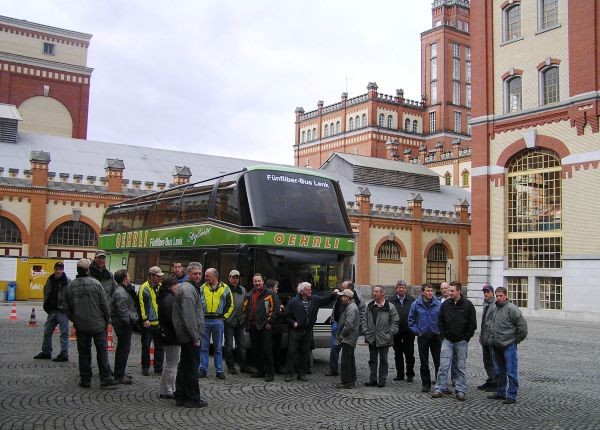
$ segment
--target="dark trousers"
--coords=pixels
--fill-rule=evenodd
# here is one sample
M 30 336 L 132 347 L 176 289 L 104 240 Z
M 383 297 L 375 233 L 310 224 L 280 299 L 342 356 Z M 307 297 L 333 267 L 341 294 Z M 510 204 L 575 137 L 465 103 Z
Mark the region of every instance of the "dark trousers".
M 226 323 L 224 327 L 225 331 L 224 357 L 228 368 L 230 369 L 235 367 L 236 358 L 242 368 L 247 366 L 246 360 L 245 337 L 245 331 L 243 326 L 232 326 Z M 235 342 L 235 351 L 234 348 L 234 340 Z
M 437 375 L 440 363 L 441 339 L 439 335 L 424 335 L 418 337 L 417 341 L 420 363 L 420 373 L 422 384 L 430 387 L 432 383 L 429 366 L 429 356 L 430 352 L 434 363 L 435 372 L 433 376 Z
M 341 348 L 341 382 L 347 384 L 356 382 L 356 371 L 354 351 L 355 351 L 355 346 L 345 343 L 341 343 L 341 345 L 337 345 Z
M 256 367 L 259 374 L 263 374 L 267 376 L 273 376 L 274 372 L 272 346 L 272 334 L 270 330 L 263 329 L 259 330 L 254 326 L 252 326 L 249 331 L 253 356 Z
M 142 369 L 149 369 L 150 365 L 150 351 L 151 343 L 154 342 L 154 367 L 155 371 L 162 371 L 164 358 L 164 350 L 159 341 L 158 334 L 158 326 L 152 326 L 148 328 L 142 328 L 141 333 L 141 344 L 142 342 L 141 359 Z
M 77 345 L 79 357 L 79 364 L 80 380 L 87 383 L 91 382 L 92 373 L 92 369 L 91 365 L 92 361 L 91 351 L 92 341 L 93 340 L 96 350 L 98 368 L 101 382 L 106 381 L 112 378 L 111 370 L 108 359 L 107 346 L 107 335 L 105 329 L 97 333 L 90 334 L 77 331 Z
M 282 356 L 282 333 L 273 333 L 272 336 L 273 354 L 274 368 L 277 373 L 281 373 L 285 365 L 285 357 Z
M 180 358 L 177 369 L 176 384 L 176 390 L 175 395 L 177 404 L 188 403 L 198 403 L 200 400 L 200 389 L 198 379 L 198 373 L 200 354 L 200 346 L 194 346 L 193 342 L 189 342 L 181 345 L 181 351 Z
M 130 324 L 127 326 L 122 326 L 118 327 L 114 326 L 114 330 L 117 337 L 117 344 L 115 354 L 114 367 L 113 371 L 114 377 L 119 379 L 125 376 L 128 358 L 130 353 L 133 328 Z
M 312 328 L 310 329 L 302 329 L 300 330 L 290 329 L 288 333 L 288 348 L 286 362 L 286 374 L 291 375 L 296 371 L 299 376 L 304 376 L 308 372 L 312 339 Z
M 484 366 L 487 376 L 486 383 L 492 384 L 496 383 L 494 366 L 493 359 L 493 347 L 490 345 L 482 345 L 482 353 Z
M 394 350 L 395 361 L 397 376 L 402 378 L 406 375 L 408 377 L 415 377 L 414 366 L 415 362 L 414 351 L 414 335 L 411 331 L 407 333 L 398 333 L 394 338 L 393 348 Z M 406 368 L 405 364 L 406 361 Z
M 385 384 L 387 379 L 388 371 L 388 360 L 389 346 L 376 347 L 376 346 L 369 344 L 369 352 L 370 382 L 372 383 Z

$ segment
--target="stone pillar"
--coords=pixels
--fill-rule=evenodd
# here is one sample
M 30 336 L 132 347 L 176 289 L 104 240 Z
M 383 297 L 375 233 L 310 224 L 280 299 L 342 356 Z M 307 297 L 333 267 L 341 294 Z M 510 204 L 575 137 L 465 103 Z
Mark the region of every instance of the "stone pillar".
M 359 212 L 358 220 L 359 228 L 357 246 L 356 251 L 357 255 L 356 259 L 357 263 L 356 272 L 356 283 L 363 285 L 370 284 L 370 266 L 369 262 L 370 256 L 370 250 L 369 246 L 370 238 L 370 220 L 371 204 L 370 199 L 371 193 L 367 187 L 358 187 L 358 190 L 355 192 L 356 202 Z
M 50 153 L 42 151 L 32 151 L 30 155 L 30 159 L 32 175 L 32 183 L 33 189 L 30 199 L 30 240 L 28 257 L 46 257 L 46 246 L 45 241 L 46 219 L 48 188 L 48 167 L 51 160 Z
M 108 193 L 122 193 L 122 187 L 123 171 L 125 167 L 123 160 L 121 160 L 117 159 L 106 159 L 104 169 L 105 167 L 106 176 L 108 180 Z

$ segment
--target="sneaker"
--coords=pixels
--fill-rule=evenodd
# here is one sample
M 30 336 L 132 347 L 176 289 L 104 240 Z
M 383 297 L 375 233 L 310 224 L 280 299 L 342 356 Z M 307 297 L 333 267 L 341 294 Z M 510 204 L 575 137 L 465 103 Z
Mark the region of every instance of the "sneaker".
M 201 369 L 198 372 L 198 378 L 206 378 L 207 374 L 205 370 Z
M 62 354 L 60 354 L 51 360 L 54 362 L 66 362 L 68 361 L 68 357 Z
M 126 376 L 128 375 L 121 377 L 116 379 L 119 384 L 126 385 L 132 385 L 133 383 L 133 378 L 130 376 Z
M 330 369 L 330 370 L 325 373 L 325 376 L 339 376 L 339 375 L 337 370 Z
M 506 404 L 516 404 L 516 399 L 506 399 L 501 403 Z
M 46 353 L 42 352 L 41 352 L 32 358 L 37 359 L 52 359 L 51 354 Z
M 148 376 L 150 375 L 149 370 L 150 369 L 142 369 L 142 375 L 144 376 Z
M 465 394 L 463 393 L 459 393 L 457 394 L 456 395 L 456 399 L 459 401 L 465 401 Z
M 274 375 L 267 375 L 265 378 L 265 382 L 273 382 L 274 380 Z
M 100 387 L 101 390 L 111 389 L 115 389 L 119 382 L 111 377 L 111 378 L 105 380 L 101 382 Z
M 408 376 L 406 379 L 406 382 L 411 383 L 415 380 L 414 379 L 412 376 Z
M 497 400 L 506 400 L 506 397 L 496 393 L 487 396 L 488 399 Z
M 219 372 L 216 374 L 216 378 L 221 380 L 225 380 L 226 378 L 224 373 L 223 372 Z
M 91 388 L 91 383 L 88 381 L 80 381 L 79 386 L 83 388 Z
M 431 395 L 432 398 L 441 398 L 442 396 L 442 392 L 435 390 L 437 391 L 434 391 Z

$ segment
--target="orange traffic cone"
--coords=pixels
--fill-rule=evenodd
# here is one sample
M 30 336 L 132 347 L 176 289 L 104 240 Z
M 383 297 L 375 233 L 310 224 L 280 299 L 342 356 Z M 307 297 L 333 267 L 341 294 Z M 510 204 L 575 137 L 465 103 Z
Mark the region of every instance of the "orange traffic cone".
M 154 355 L 155 351 L 154 347 L 154 343 L 152 341 L 150 348 L 150 366 L 154 366 Z
M 107 349 L 108 351 L 113 352 L 115 351 L 115 348 L 113 340 L 113 330 L 112 325 L 109 325 L 107 331 Z
M 13 302 L 13 304 L 9 318 L 9 320 L 16 320 L 18 319 L 17 316 L 16 302 Z
M 69 337 L 70 342 L 71 341 L 75 341 L 77 339 L 76 335 L 76 331 L 74 326 L 72 324 L 71 327 Z
M 30 319 L 28 325 L 30 327 L 37 327 L 36 317 L 35 312 L 35 308 L 32 308 Z

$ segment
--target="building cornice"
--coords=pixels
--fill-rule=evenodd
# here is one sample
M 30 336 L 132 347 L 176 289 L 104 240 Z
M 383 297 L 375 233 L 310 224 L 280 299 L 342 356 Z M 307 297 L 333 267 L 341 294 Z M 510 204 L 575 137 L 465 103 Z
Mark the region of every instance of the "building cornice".
M 87 67 L 74 65 L 29 57 L 0 51 L 0 61 L 10 62 L 17 64 L 44 68 L 50 71 L 56 71 L 56 70 L 84 75 L 90 77 L 94 69 Z
M 59 28 L 46 25 L 4 16 L 0 16 L 0 26 L 10 26 L 17 30 L 28 30 L 37 33 L 41 33 L 45 35 L 58 37 L 75 41 L 82 42 L 87 46 L 93 35 L 85 33 Z

